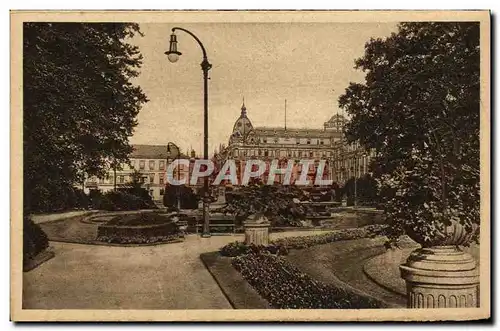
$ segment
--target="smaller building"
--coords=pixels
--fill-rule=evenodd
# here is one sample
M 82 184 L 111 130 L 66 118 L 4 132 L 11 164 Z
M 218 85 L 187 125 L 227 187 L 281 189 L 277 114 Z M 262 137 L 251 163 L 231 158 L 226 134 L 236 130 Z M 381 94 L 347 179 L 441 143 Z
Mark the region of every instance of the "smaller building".
M 359 178 L 370 172 L 370 165 L 371 159 L 375 157 L 375 151 L 373 150 L 369 151 L 361 147 L 358 143 L 348 144 L 345 140 L 341 140 L 334 143 L 332 147 L 333 155 L 333 166 L 336 172 L 337 183 L 340 185 L 344 185 L 346 181 L 352 178 Z
M 106 192 L 126 185 L 132 182 L 134 172 L 137 171 L 140 175 L 140 180 L 144 187 L 149 193 L 153 200 L 162 202 L 165 186 L 167 182 L 166 175 L 166 171 L 169 164 L 178 157 L 176 150 L 172 150 L 169 156 L 167 145 L 133 145 L 133 151 L 130 156 L 130 165 L 124 163 L 116 170 L 111 169 L 104 178 L 90 177 L 85 184 L 85 190 L 87 194 L 92 189 L 97 189 Z M 181 164 L 174 171 L 173 176 L 181 178 L 189 173 L 189 168 Z M 189 157 L 181 153 L 180 158 L 187 158 Z

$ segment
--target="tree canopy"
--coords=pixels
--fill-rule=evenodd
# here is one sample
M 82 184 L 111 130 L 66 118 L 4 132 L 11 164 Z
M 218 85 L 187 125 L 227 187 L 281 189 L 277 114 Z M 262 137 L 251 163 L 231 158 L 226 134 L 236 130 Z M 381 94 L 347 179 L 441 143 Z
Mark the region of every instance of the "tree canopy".
M 459 221 L 470 231 L 479 221 L 479 161 L 480 71 L 479 22 L 420 22 L 399 24 L 398 32 L 384 39 L 371 39 L 365 46 L 365 55 L 355 61 L 355 67 L 366 73 L 364 83 L 351 83 L 339 100 L 339 105 L 352 116 L 346 128 L 346 136 L 349 142 L 357 141 L 366 148 L 375 149 L 374 174 L 382 191 L 397 193 L 386 195 L 386 214 L 392 225 L 392 234 L 394 238 L 403 233 L 420 232 L 425 242 L 442 233 L 451 220 Z
M 139 74 L 142 58 L 139 48 L 129 43 L 129 38 L 141 33 L 137 24 L 125 23 L 25 23 L 23 33 L 23 102 L 24 200 L 26 209 L 40 209 L 38 205 L 44 200 L 57 200 L 62 188 L 83 182 L 85 176 L 96 175 L 101 176 L 111 167 L 126 161 L 131 150 L 128 140 L 137 124 L 136 117 L 141 106 L 147 99 L 140 87 L 133 84 L 130 79 Z

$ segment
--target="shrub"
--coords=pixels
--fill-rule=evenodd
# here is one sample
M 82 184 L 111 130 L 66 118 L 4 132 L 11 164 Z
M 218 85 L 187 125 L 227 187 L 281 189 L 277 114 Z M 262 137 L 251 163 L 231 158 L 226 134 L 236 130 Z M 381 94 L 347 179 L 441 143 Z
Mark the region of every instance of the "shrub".
M 29 206 L 26 205 L 25 212 L 59 212 L 74 209 L 89 208 L 89 199 L 85 193 L 80 189 L 71 186 L 61 185 L 60 187 L 54 188 L 52 187 L 36 186 L 30 196 Z
M 105 224 L 109 225 L 130 226 L 156 225 L 167 224 L 175 225 L 170 218 L 165 215 L 158 214 L 154 212 L 143 212 L 136 214 L 120 215 L 113 218 Z
M 110 191 L 105 194 L 105 196 L 111 203 L 115 208 L 111 210 L 140 210 L 143 206 L 143 201 L 140 197 L 127 193 L 119 191 Z
M 196 194 L 193 189 L 184 185 L 177 186 L 171 185 L 166 185 L 163 200 L 163 206 L 177 208 L 177 199 L 180 198 L 180 204 L 182 209 L 197 209 L 200 199 L 200 195 Z
M 343 288 L 317 281 L 301 271 L 286 260 L 278 256 L 259 251 L 237 257 L 232 260 L 232 264 L 242 275 L 271 306 L 276 309 L 349 309 L 372 308 L 380 308 L 383 304 L 372 298 L 362 296 Z
M 280 226 L 302 226 L 301 221 L 306 219 L 306 215 L 311 213 L 311 209 L 306 206 L 297 204 L 293 201 L 295 197 L 300 200 L 305 200 L 304 192 L 299 188 L 295 186 L 273 185 L 265 185 L 257 184 L 243 187 L 236 191 L 226 192 L 226 206 L 220 209 L 220 212 L 234 214 L 237 221 L 245 220 L 250 215 L 260 213 L 266 216 L 270 221 L 273 227 Z
M 113 211 L 117 210 L 117 208 L 111 200 L 108 195 L 102 195 L 95 206 L 96 209 L 100 210 Z
M 43 231 L 38 224 L 35 224 L 29 217 L 25 216 L 23 218 L 23 260 L 26 262 L 27 259 L 31 259 L 47 248 L 49 244 L 47 235 Z
M 111 211 L 122 210 L 156 209 L 157 208 L 152 201 L 150 197 L 147 199 L 143 197 L 133 194 L 129 193 L 125 190 L 110 191 L 103 194 L 99 191 L 93 189 L 89 194 L 89 204 L 95 209 Z

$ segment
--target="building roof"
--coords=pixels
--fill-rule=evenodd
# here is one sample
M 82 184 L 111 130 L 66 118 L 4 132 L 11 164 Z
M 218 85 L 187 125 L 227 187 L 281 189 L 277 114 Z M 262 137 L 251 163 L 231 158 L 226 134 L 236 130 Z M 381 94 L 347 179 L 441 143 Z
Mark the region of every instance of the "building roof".
M 254 130 L 256 135 L 260 136 L 262 135 L 266 135 L 270 136 L 275 135 L 282 136 L 295 137 L 326 138 L 334 136 L 338 136 L 338 132 L 327 131 L 323 129 L 299 128 L 288 128 L 286 129 L 282 127 L 256 127 Z
M 347 120 L 345 117 L 339 114 L 335 114 L 326 122 L 324 124 L 324 128 L 327 129 L 334 129 L 338 131 L 340 130 L 340 132 L 345 124 L 346 124 Z
M 167 145 L 132 145 L 133 151 L 130 156 L 132 158 L 155 159 L 168 159 L 167 158 L 173 159 L 178 156 L 178 152 L 176 148 L 171 149 L 171 154 L 172 155 L 168 156 L 167 151 Z M 181 158 L 187 158 L 187 156 L 182 153 L 180 153 Z
M 245 140 L 246 136 L 253 128 L 252 124 L 250 120 L 247 116 L 246 109 L 244 102 L 243 102 L 240 116 L 236 121 L 233 127 L 233 131 L 232 135 L 236 138 L 241 137 Z

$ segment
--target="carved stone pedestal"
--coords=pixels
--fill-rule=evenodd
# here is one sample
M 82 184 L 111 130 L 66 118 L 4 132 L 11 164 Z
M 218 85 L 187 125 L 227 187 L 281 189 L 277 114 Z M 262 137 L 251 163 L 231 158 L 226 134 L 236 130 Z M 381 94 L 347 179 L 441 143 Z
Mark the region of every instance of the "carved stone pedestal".
M 250 244 L 259 245 L 264 245 L 264 246 L 269 244 L 269 234 L 270 222 L 265 217 L 261 216 L 252 217 L 248 220 L 244 222 L 245 236 L 245 244 L 250 245 Z
M 479 272 L 476 261 L 471 255 L 460 250 L 455 246 L 434 246 L 436 247 L 418 249 L 412 253 L 405 264 L 400 266 L 401 276 L 406 281 L 407 287 L 407 308 L 454 308 L 479 307 L 478 292 L 479 294 Z

